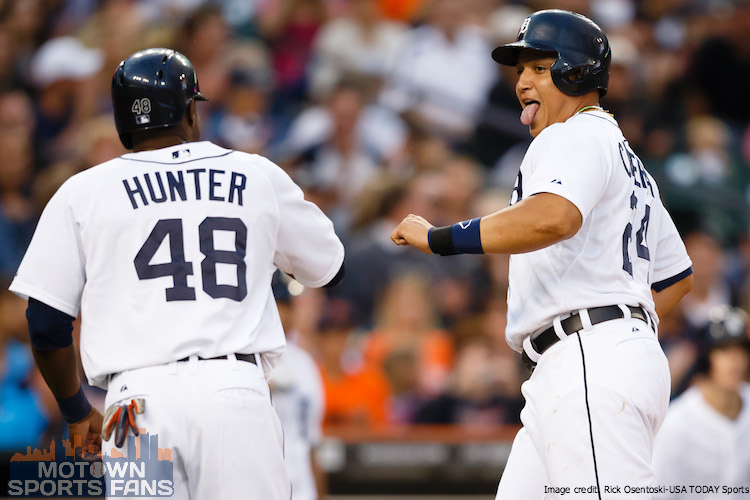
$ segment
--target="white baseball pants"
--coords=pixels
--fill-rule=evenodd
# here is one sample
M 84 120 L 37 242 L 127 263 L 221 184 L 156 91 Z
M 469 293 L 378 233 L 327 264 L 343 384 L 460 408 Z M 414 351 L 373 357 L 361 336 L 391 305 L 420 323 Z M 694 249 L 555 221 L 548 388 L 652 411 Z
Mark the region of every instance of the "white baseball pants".
M 236 360 L 232 354 L 227 360 L 198 360 L 195 356 L 186 361 L 122 372 L 111 379 L 106 399 L 106 407 L 121 401 L 127 404 L 134 396 L 145 399 L 145 413 L 136 416 L 138 427 L 145 428 L 150 435 L 158 434 L 158 448 L 171 448 L 171 459 L 173 463 L 174 489 L 173 500 L 205 500 L 223 498 L 258 500 L 290 500 L 291 488 L 284 463 L 282 428 L 271 403 L 268 385 L 261 368 L 249 362 Z M 115 439 L 114 434 L 103 445 L 104 454 L 112 454 Z M 128 496 L 111 496 L 109 491 L 107 498 L 128 498 Z M 127 443 L 119 450 L 127 455 Z
M 663 420 L 669 403 L 670 379 L 667 361 L 654 332 L 646 323 L 637 319 L 619 319 L 604 322 L 567 337 L 550 347 L 541 357 L 531 377 L 521 387 L 526 403 L 520 417 L 524 426 L 514 441 L 507 465 L 499 483 L 496 500 L 605 499 L 643 500 L 652 498 L 646 489 L 654 479 L 651 463 L 653 439 Z

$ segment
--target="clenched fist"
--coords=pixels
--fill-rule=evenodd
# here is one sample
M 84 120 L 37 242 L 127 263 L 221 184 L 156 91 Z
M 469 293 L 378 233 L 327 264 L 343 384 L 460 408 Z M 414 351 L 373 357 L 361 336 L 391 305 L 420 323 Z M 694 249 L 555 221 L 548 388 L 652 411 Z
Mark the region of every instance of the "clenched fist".
M 428 234 L 433 225 L 420 216 L 412 214 L 409 214 L 395 229 L 391 235 L 391 239 L 398 245 L 411 245 L 428 254 L 432 254 L 429 245 Z

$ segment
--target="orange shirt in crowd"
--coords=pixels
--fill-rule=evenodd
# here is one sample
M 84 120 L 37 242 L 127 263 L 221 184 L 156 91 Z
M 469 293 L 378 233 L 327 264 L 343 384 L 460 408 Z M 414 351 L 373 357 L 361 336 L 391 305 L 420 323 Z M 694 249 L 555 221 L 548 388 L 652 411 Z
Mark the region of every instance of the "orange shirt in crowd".
M 417 18 L 421 13 L 424 0 L 379 0 L 380 12 L 388 19 L 408 23 Z
M 321 375 L 324 387 L 326 404 L 323 425 L 327 426 L 338 425 L 351 425 L 378 426 L 386 423 L 387 415 L 387 402 L 390 396 L 389 383 L 381 372 L 371 368 L 365 367 L 354 373 L 343 373 L 339 375 L 334 375 L 321 368 Z
M 382 367 L 386 358 L 396 349 L 400 349 L 408 346 L 412 342 L 418 361 L 418 381 L 421 390 L 428 394 L 436 394 L 443 389 L 453 366 L 454 356 L 453 344 L 446 331 L 438 329 L 433 329 L 413 339 L 393 341 L 393 336 L 384 330 L 376 330 L 370 333 L 364 348 L 364 355 L 366 362 Z

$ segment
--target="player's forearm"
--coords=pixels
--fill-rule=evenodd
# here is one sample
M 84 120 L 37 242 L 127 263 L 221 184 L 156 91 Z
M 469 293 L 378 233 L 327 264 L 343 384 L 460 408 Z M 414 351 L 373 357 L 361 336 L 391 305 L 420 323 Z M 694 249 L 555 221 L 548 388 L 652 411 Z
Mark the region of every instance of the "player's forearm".
M 55 397 L 64 420 L 71 426 L 91 417 L 92 407 L 82 389 L 78 369 L 78 357 L 74 345 L 71 345 L 57 349 L 48 350 L 32 349 L 35 360 L 44 379 Z
M 572 203 L 554 194 L 543 193 L 524 200 L 514 205 L 482 218 L 480 226 L 483 253 L 503 253 L 510 254 L 523 253 L 541 249 L 569 238 L 576 234 L 582 223 L 580 212 Z
M 655 305 L 655 309 L 658 317 L 661 318 L 668 313 L 671 309 L 675 307 L 680 300 L 692 289 L 693 278 L 692 274 L 659 292 L 657 292 L 652 290 L 652 293 Z
M 68 398 L 76 394 L 80 388 L 81 384 L 78 369 L 77 356 L 74 345 L 71 345 L 63 348 L 52 350 L 42 350 L 32 349 L 33 354 L 37 365 L 42 375 L 54 396 L 58 399 L 63 399 Z

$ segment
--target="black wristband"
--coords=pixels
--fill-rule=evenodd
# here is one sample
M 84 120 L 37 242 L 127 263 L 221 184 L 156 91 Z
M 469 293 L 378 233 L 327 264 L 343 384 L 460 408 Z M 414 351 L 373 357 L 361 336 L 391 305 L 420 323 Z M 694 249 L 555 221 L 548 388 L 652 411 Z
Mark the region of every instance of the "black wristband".
M 428 243 L 431 251 L 442 256 L 456 255 L 456 250 L 453 243 L 452 232 L 452 226 L 442 226 L 444 227 L 431 228 L 428 233 Z
M 56 398 L 61 413 L 66 423 L 71 424 L 81 421 L 90 413 L 92 407 L 81 386 L 76 394 L 68 398 L 60 399 Z

